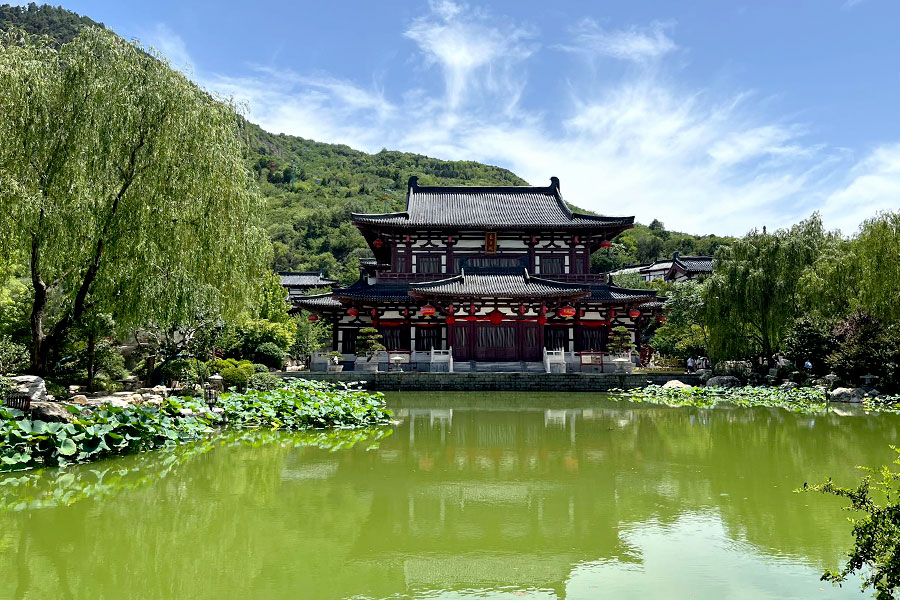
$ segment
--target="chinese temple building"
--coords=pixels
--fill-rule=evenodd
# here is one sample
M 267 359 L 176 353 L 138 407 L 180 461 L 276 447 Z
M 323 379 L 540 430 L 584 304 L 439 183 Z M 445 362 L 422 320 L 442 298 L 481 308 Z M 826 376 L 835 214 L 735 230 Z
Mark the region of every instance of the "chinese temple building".
M 438 350 L 451 357 L 460 370 L 479 361 L 532 363 L 546 360 L 547 351 L 563 354 L 569 370 L 578 369 L 580 354 L 604 355 L 612 327 L 623 325 L 631 332 L 634 343 L 640 347 L 642 327 L 661 313 L 655 292 L 616 287 L 606 273 L 590 273 L 591 253 L 609 246 L 611 238 L 633 226 L 633 217 L 607 217 L 573 213 L 562 198 L 557 177 L 546 187 L 469 187 L 419 186 L 415 176 L 409 179 L 406 211 L 386 214 L 352 214 L 352 218 L 373 251 L 374 260 L 362 261 L 359 281 L 326 294 L 291 298 L 295 308 L 311 312 L 310 319 L 327 319 L 333 326 L 333 349 L 342 353 L 347 361 L 353 360 L 358 332 L 363 327 L 377 327 L 389 352 L 432 353 Z

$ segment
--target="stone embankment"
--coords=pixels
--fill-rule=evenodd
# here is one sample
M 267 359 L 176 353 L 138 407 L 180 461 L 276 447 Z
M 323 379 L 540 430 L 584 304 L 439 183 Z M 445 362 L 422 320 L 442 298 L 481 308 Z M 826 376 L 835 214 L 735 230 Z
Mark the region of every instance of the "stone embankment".
M 604 392 L 642 387 L 649 385 L 663 385 L 672 380 L 679 380 L 690 386 L 702 386 L 699 375 L 689 374 L 678 375 L 647 373 L 615 374 L 506 372 L 494 373 L 483 372 L 473 373 L 401 372 L 357 373 L 290 372 L 281 374 L 283 378 L 298 377 L 312 380 L 332 382 L 358 383 L 367 389 L 377 391 L 491 391 Z

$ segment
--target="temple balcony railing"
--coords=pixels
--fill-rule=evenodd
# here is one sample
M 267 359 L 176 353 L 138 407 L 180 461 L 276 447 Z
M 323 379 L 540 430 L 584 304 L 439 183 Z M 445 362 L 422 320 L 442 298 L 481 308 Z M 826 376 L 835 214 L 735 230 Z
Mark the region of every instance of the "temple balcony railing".
M 402 281 L 414 282 L 435 281 L 450 278 L 459 273 L 409 273 L 387 272 L 379 272 L 377 275 L 377 281 L 382 282 L 397 282 Z M 557 274 L 549 274 L 531 273 L 532 276 L 555 281 L 571 283 L 591 283 L 596 284 L 605 283 L 607 279 L 607 273 Z

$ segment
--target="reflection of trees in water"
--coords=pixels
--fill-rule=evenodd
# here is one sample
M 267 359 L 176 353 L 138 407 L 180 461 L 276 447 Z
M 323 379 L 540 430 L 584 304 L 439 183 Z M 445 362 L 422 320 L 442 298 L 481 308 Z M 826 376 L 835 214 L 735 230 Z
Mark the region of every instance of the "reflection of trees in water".
M 617 405 L 598 401 L 587 408 L 567 406 L 568 396 L 549 408 L 546 399 L 512 405 L 499 393 L 487 410 L 466 410 L 447 404 L 432 410 L 400 406 L 398 430 L 371 453 L 365 440 L 348 451 L 330 451 L 346 442 L 345 434 L 299 441 L 295 435 L 256 431 L 216 440 L 190 455 L 154 453 L 68 469 L 77 481 L 90 481 L 91 469 L 112 469 L 100 479 L 111 488 L 91 501 L 45 510 L 0 513 L 0 561 L 22 566 L 0 582 L 0 597 L 10 596 L 27 580 L 31 596 L 64 597 L 66 587 L 81 596 L 115 596 L 109 591 L 138 590 L 146 598 L 199 597 L 232 598 L 298 596 L 314 598 L 377 597 L 436 588 L 492 588 L 509 585 L 547 589 L 561 597 L 573 568 L 586 561 L 641 562 L 641 548 L 628 543 L 635 528 L 650 521 L 665 527 L 693 514 L 719 515 L 730 537 L 748 542 L 766 554 L 791 555 L 816 566 L 835 565 L 848 541 L 845 516 L 831 498 L 790 493 L 805 480 L 818 481 L 828 474 L 853 480 L 855 464 L 877 465 L 885 460 L 898 423 L 893 415 L 864 418 L 814 417 L 767 409 L 699 409 Z M 136 485 L 110 484 L 112 476 L 139 479 Z M 175 455 L 175 466 L 163 464 Z

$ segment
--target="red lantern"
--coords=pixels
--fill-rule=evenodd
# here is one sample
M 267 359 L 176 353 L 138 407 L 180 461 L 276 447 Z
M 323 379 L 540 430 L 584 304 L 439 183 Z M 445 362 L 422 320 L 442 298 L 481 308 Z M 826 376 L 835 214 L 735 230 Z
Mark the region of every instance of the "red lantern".
M 634 308 L 629 311 L 629 315 L 632 319 L 636 319 L 641 316 L 641 311 L 638 309 Z
M 579 236 L 575 236 L 574 238 L 574 242 L 575 244 L 579 244 L 580 242 L 580 238 Z
M 666 317 L 664 316 L 659 316 L 657 319 L 658 322 L 662 323 L 666 322 Z
M 408 234 L 406 234 L 405 238 L 405 242 L 408 243 L 410 243 L 411 239 L 411 236 Z
M 420 309 L 420 314 L 425 317 L 433 317 L 436 313 L 436 309 L 433 305 L 427 304 Z
M 316 322 L 317 321 L 319 317 L 315 314 L 311 314 L 308 318 L 308 321 L 312 322 Z
M 538 317 L 536 321 L 539 326 L 543 326 L 545 325 L 547 321 L 546 317 L 542 315 Z
M 452 244 L 453 242 L 453 236 L 448 236 L 447 240 L 448 244 Z
M 352 307 L 347 310 L 347 314 L 352 317 L 356 317 L 358 314 L 358 309 L 354 307 Z
M 524 315 L 526 311 L 527 310 L 525 306 L 520 304 L 518 308 L 518 311 L 520 315 Z
M 490 313 L 489 318 L 490 322 L 494 325 L 499 325 L 503 321 L 504 317 L 503 313 L 498 310 L 496 310 Z
M 406 309 L 404 309 L 403 314 L 405 318 L 408 318 L 410 316 L 410 312 L 408 308 Z
M 477 311 L 476 307 L 473 302 L 472 304 L 471 302 L 469 309 L 469 313 L 471 314 L 475 314 Z
M 610 319 L 612 319 L 616 317 L 616 312 L 614 309 L 610 309 L 609 313 Z
M 378 314 L 378 310 L 374 308 L 370 311 L 370 313 L 373 319 L 377 318 Z
M 564 318 L 570 318 L 576 315 L 576 309 L 571 306 L 565 306 L 557 310 L 558 315 Z
M 377 238 L 373 241 L 372 245 L 377 249 L 382 247 L 384 243 L 382 239 L 378 238 Z
M 453 325 L 455 322 L 455 317 L 451 315 L 448 315 L 445 320 L 446 324 L 451 325 Z
M 600 247 L 603 248 L 607 248 L 611 247 L 612 243 L 612 242 L 608 240 L 604 240 L 600 242 Z

